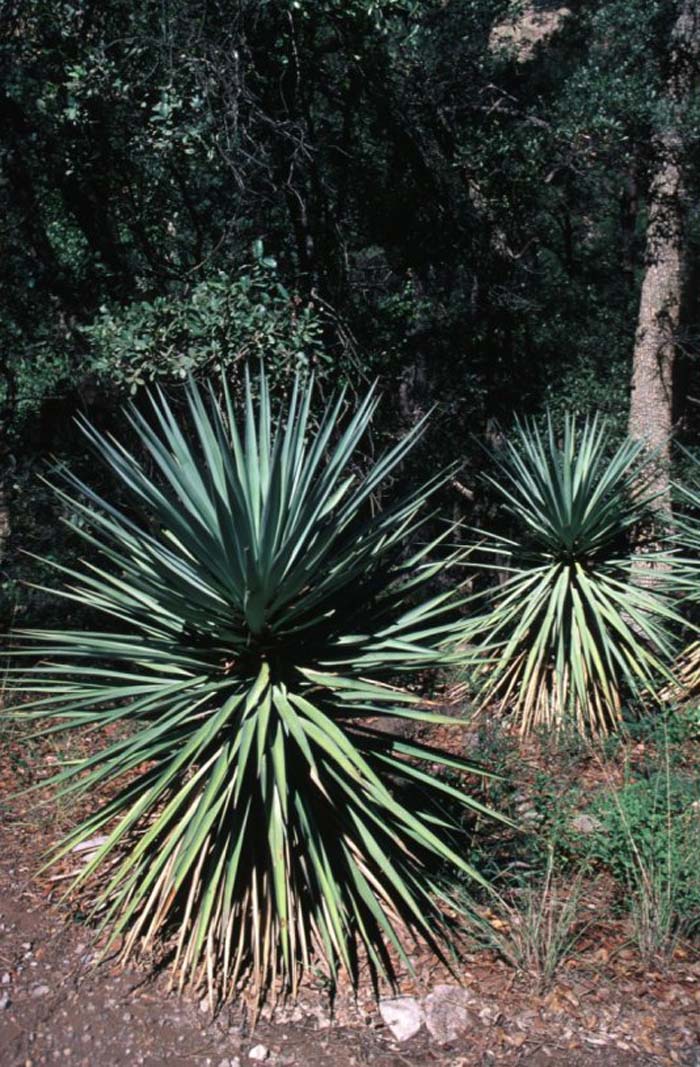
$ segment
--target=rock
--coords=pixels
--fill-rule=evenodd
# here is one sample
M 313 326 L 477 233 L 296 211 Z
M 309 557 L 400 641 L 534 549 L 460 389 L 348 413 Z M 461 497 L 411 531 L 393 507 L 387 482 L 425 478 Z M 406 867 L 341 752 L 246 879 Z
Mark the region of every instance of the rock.
M 431 1036 L 438 1044 L 446 1044 L 456 1040 L 459 1035 L 474 1025 L 476 1019 L 469 1009 L 475 1005 L 477 998 L 468 990 L 459 986 L 437 985 L 424 1001 L 426 1025 Z
M 584 834 L 590 834 L 595 833 L 602 829 L 602 823 L 595 817 L 585 813 L 580 813 L 571 819 L 570 826 L 573 831 Z
M 9 993 L 3 991 L 0 995 L 0 1010 L 8 1009 L 11 1005 L 12 1002 Z
M 240 1067 L 240 1061 L 239 1057 L 235 1056 L 236 1057 L 225 1058 L 221 1059 L 217 1067 Z
M 96 835 L 96 836 L 77 843 L 72 850 L 73 853 L 78 853 L 95 851 L 109 840 L 108 836 L 104 835 Z
M 383 1020 L 395 1038 L 400 1041 L 405 1041 L 417 1034 L 426 1019 L 421 1003 L 415 997 L 405 996 L 381 1000 L 379 1004 L 379 1010 Z
M 45 995 L 50 992 L 50 986 L 42 984 L 35 987 L 32 992 L 32 996 L 36 997 L 40 997 Z
M 328 1013 L 324 1011 L 322 1007 L 317 1007 L 313 1013 L 316 1019 L 317 1029 L 325 1029 L 331 1027 L 331 1019 Z
M 269 1051 L 266 1046 L 260 1044 L 255 1046 L 249 1051 L 248 1056 L 251 1059 L 262 1062 L 269 1058 Z

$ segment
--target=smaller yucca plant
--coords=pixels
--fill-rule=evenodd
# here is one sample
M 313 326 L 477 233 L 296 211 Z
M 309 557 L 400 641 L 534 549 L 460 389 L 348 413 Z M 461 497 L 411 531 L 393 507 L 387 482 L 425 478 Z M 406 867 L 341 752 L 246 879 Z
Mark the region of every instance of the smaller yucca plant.
M 159 393 L 147 418 L 133 407 L 127 416 L 144 458 L 84 424 L 91 445 L 121 483 L 123 503 L 118 507 L 65 470 L 59 493 L 80 520 L 72 525 L 102 561 L 62 570 L 69 583 L 60 594 L 102 613 L 105 631 L 27 631 L 18 635 L 35 663 L 23 687 L 37 695 L 34 714 L 58 720 L 51 729 L 96 728 L 121 720 L 126 729 L 54 779 L 67 797 L 109 787 L 108 796 L 63 842 L 58 857 L 99 834 L 105 839 L 71 888 L 91 884 L 109 944 L 122 935 L 124 953 L 171 936 L 179 981 L 206 982 L 211 996 L 229 997 L 249 981 L 259 994 L 272 985 L 295 992 L 302 969 L 321 963 L 333 979 L 341 967 L 356 981 L 363 959 L 376 976 L 392 976 L 392 954 L 409 964 L 404 941 L 420 936 L 444 951 L 449 941 L 436 876 L 445 864 L 478 879 L 460 848 L 460 814 L 486 811 L 439 771 L 483 773 L 461 759 L 380 729 L 385 716 L 446 723 L 400 680 L 451 661 L 450 650 L 459 633 L 460 590 L 431 591 L 435 575 L 456 558 L 440 557 L 440 540 L 406 551 L 425 525 L 424 505 L 444 479 L 442 474 L 378 511 L 374 493 L 420 438 L 420 425 L 365 470 L 357 453 L 378 402 L 373 390 L 348 418 L 342 396 L 311 420 L 312 387 L 298 382 L 288 403 L 275 420 L 263 376 L 257 401 L 248 383 L 240 413 L 227 390 L 188 388 L 184 420 Z
M 677 505 L 673 523 L 672 542 L 679 554 L 678 566 L 680 579 L 684 588 L 684 597 L 691 623 L 696 627 L 700 620 L 700 479 L 696 478 L 675 484 L 674 489 Z M 678 685 L 666 695 L 681 698 L 700 691 L 700 640 L 694 638 L 683 649 L 678 658 L 675 669 Z M 684 453 L 690 470 L 696 474 L 700 473 L 700 461 L 689 453 Z
M 543 433 L 533 421 L 516 421 L 514 434 L 494 457 L 496 473 L 486 477 L 500 500 L 508 534 L 486 534 L 477 547 L 476 558 L 506 574 L 506 581 L 476 598 L 483 606 L 465 627 L 467 665 L 473 666 L 481 704 L 497 701 L 511 707 L 524 733 L 540 726 L 550 728 L 572 727 L 581 733 L 605 733 L 619 720 L 624 697 L 656 696 L 659 683 L 669 680 L 674 647 L 672 628 L 681 623 L 670 598 L 675 573 L 670 559 L 654 552 L 645 555 L 643 566 L 636 554 L 653 499 L 648 488 L 649 457 L 643 443 L 627 440 L 612 448 L 609 429 L 596 416 L 580 425 L 569 415 L 559 437 L 549 417 Z

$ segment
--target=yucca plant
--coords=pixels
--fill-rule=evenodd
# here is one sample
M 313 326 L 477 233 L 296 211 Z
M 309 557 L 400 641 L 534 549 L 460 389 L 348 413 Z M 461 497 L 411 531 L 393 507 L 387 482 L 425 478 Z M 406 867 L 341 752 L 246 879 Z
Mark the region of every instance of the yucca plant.
M 674 493 L 678 507 L 674 516 L 672 541 L 680 556 L 679 571 L 684 587 L 685 602 L 693 623 L 697 626 L 699 620 L 700 594 L 700 481 L 697 477 L 700 462 L 687 451 L 685 457 L 691 479 L 674 485 Z M 693 638 L 682 650 L 677 660 L 675 674 L 679 684 L 668 692 L 668 697 L 683 698 L 700 690 L 700 640 Z
M 604 734 L 619 721 L 624 697 L 656 697 L 659 685 L 669 680 L 674 647 L 673 627 L 681 624 L 670 595 L 677 585 L 672 558 L 655 551 L 637 555 L 653 498 L 648 487 L 650 457 L 642 442 L 627 440 L 613 448 L 606 424 L 595 416 L 579 424 L 569 415 L 558 437 L 549 417 L 543 432 L 534 421 L 516 421 L 514 434 L 494 457 L 496 472 L 486 478 L 496 493 L 511 534 L 485 534 L 476 554 L 506 575 L 506 581 L 482 595 L 486 602 L 466 626 L 466 661 L 478 664 L 475 671 L 481 703 L 499 701 L 502 708 L 511 706 L 524 734 L 539 726 L 550 729 L 571 728 L 583 734 Z
M 148 418 L 132 406 L 127 417 L 144 459 L 83 423 L 93 449 L 119 479 L 126 503 L 118 508 L 64 469 L 56 489 L 77 518 L 72 526 L 102 561 L 62 570 L 68 583 L 60 594 L 106 615 L 110 626 L 102 632 L 26 630 L 17 636 L 35 660 L 21 686 L 35 694 L 28 715 L 52 717 L 49 729 L 96 728 L 122 720 L 124 733 L 54 778 L 64 795 L 85 794 L 115 784 L 113 793 L 62 842 L 55 859 L 96 837 L 105 839 L 70 887 L 73 894 L 93 884 L 98 918 L 110 944 L 121 938 L 124 956 L 156 939 L 174 939 L 174 973 L 181 982 L 206 982 L 212 1003 L 247 984 L 261 994 L 272 986 L 295 991 L 302 971 L 314 961 L 327 967 L 331 981 L 344 968 L 355 981 L 364 961 L 376 978 L 392 977 L 392 959 L 408 964 L 406 937 L 424 937 L 440 952 L 449 933 L 435 873 L 447 864 L 478 880 L 456 841 L 465 814 L 487 811 L 455 783 L 455 775 L 482 770 L 428 745 L 401 739 L 380 728 L 386 715 L 433 724 L 448 721 L 401 684 L 401 678 L 447 662 L 458 627 L 459 590 L 429 592 L 435 576 L 458 557 L 436 559 L 443 537 L 406 554 L 424 524 L 423 506 L 443 480 L 441 475 L 379 511 L 375 493 L 420 438 L 421 425 L 364 470 L 357 450 L 378 403 L 373 389 L 348 419 L 342 395 L 312 421 L 312 386 L 297 383 L 287 406 L 274 421 L 264 375 L 255 390 L 247 383 L 240 417 L 228 389 L 188 387 L 186 429 L 163 394 L 153 395 Z

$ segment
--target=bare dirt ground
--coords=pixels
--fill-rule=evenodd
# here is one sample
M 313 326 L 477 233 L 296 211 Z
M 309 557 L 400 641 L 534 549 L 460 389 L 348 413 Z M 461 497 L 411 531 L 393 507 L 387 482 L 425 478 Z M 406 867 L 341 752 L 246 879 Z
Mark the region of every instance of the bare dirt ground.
M 596 927 L 546 995 L 537 994 L 530 983 L 485 951 L 466 957 L 460 974 L 470 1006 L 456 1034 L 442 1042 L 423 1029 L 407 1041 L 397 1041 L 368 989 L 356 999 L 342 991 L 332 1008 L 322 984 L 309 980 L 296 1006 L 281 1007 L 273 1018 L 261 1018 L 253 1033 L 244 1006 L 235 1003 L 213 1018 L 195 995 L 179 996 L 169 990 L 167 976 L 145 966 L 124 971 L 113 958 L 94 965 L 90 932 L 74 909 L 58 902 L 60 884 L 37 872 L 43 851 L 76 815 L 59 807 L 40 808 L 35 793 L 13 801 L 6 798 L 18 787 L 55 769 L 55 752 L 41 748 L 30 751 L 5 741 L 0 756 L 0 1067 L 33 1067 L 57 1063 L 87 1067 L 252 1067 L 261 1062 L 273 1067 L 363 1067 L 474 1067 L 491 1064 L 528 1067 L 649 1067 L 654 1064 L 700 1067 L 700 961 L 683 951 L 664 969 L 643 968 L 615 924 Z M 401 993 L 416 1001 L 456 980 L 426 961 L 416 961 L 420 979 L 402 978 Z

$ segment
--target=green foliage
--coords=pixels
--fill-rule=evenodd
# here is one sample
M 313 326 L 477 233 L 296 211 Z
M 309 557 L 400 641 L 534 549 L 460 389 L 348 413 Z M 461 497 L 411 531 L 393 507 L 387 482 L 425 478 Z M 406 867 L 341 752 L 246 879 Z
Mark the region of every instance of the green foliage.
M 139 356 L 130 365 L 125 339 L 159 336 L 177 346 L 199 319 L 191 294 L 202 284 L 204 304 L 218 305 L 217 282 L 233 282 L 253 240 L 260 234 L 280 265 L 279 281 L 306 306 L 312 290 L 340 313 L 372 365 L 402 378 L 424 352 L 430 362 L 428 398 L 448 384 L 462 426 L 521 408 L 600 406 L 619 418 L 638 299 L 634 270 L 641 264 L 644 183 L 654 106 L 664 74 L 670 4 L 623 0 L 576 9 L 530 63 L 522 65 L 493 51 L 490 32 L 511 6 L 503 0 L 341 2 L 210 3 L 204 13 L 189 0 L 131 11 L 116 0 L 92 8 L 30 0 L 8 10 L 0 52 L 7 104 L 1 147 L 8 177 L 0 192 L 5 242 L 12 251 L 4 261 L 0 319 L 15 334 L 11 352 L 35 353 L 41 337 L 63 338 L 73 373 L 81 373 L 86 353 L 82 326 L 93 324 L 100 341 L 103 380 L 109 381 L 112 352 L 116 378 L 139 381 Z M 409 286 L 416 294 L 399 315 L 394 297 Z M 628 215 L 620 208 L 630 181 L 637 186 Z M 378 250 L 383 269 L 368 267 L 369 251 Z M 565 382 L 561 403 L 551 381 Z
M 671 950 L 678 937 L 695 932 L 700 926 L 700 873 L 698 869 L 698 857 L 700 846 L 700 782 L 697 778 L 672 772 L 668 766 L 645 779 L 629 781 L 623 788 L 607 795 L 591 809 L 600 821 L 600 827 L 592 839 L 592 854 L 610 870 L 627 892 L 624 898 L 633 916 L 638 944 L 645 956 Z
M 680 765 L 693 756 L 693 742 L 700 739 L 700 709 L 691 702 L 681 705 L 668 705 L 653 709 L 651 714 L 635 716 L 624 723 L 624 735 L 642 746 L 642 752 L 649 752 L 649 764 L 642 762 L 639 765 L 640 772 L 648 775 L 656 772 L 660 752 L 671 765 Z M 616 741 L 620 745 L 626 738 L 621 735 Z
M 621 432 L 626 418 L 629 371 L 643 264 L 647 187 L 654 165 L 651 131 L 658 123 L 675 5 L 669 0 L 619 0 L 577 5 L 526 63 L 493 47 L 493 30 L 516 6 L 505 0 L 358 0 L 212 1 L 168 0 L 134 10 L 119 0 L 93 5 L 27 0 L 4 5 L 1 36 L 0 237 L 6 252 L 0 270 L 0 478 L 8 447 L 31 465 L 68 435 L 74 413 L 96 403 L 102 428 L 115 429 L 115 397 L 144 383 L 201 374 L 268 345 L 270 375 L 285 389 L 296 365 L 313 365 L 320 381 L 379 376 L 389 388 L 383 428 L 390 437 L 437 402 L 441 411 L 411 459 L 410 478 L 463 454 L 475 469 L 480 458 L 469 432 L 482 436 L 493 419 L 601 410 Z M 698 241 L 696 119 L 688 114 L 689 242 Z M 488 490 L 467 505 L 449 489 L 455 506 L 483 525 L 494 503 Z M 45 399 L 64 406 L 50 442 L 37 429 Z M 278 269 L 245 266 L 257 238 Z M 682 339 L 687 372 L 696 346 L 692 327 Z M 677 415 L 690 434 L 697 422 L 693 406 Z M 85 395 L 97 363 L 100 395 Z
M 82 330 L 93 348 L 92 367 L 100 377 L 126 387 L 131 394 L 154 381 L 174 381 L 220 372 L 230 375 L 252 361 L 257 365 L 264 357 L 272 385 L 289 384 L 296 374 L 314 372 L 321 377 L 328 373 L 333 362 L 323 347 L 323 318 L 313 304 L 288 291 L 275 277 L 276 261 L 263 255 L 261 243 L 257 241 L 255 262 L 232 279 L 222 274 L 198 282 L 182 295 L 157 297 L 149 302 L 134 302 L 123 308 L 102 308 L 96 320 Z
M 343 395 L 326 408 L 315 430 L 310 420 L 312 389 L 297 378 L 288 406 L 273 422 L 265 377 L 261 378 L 257 409 L 248 383 L 240 422 L 225 381 L 221 393 L 187 386 L 187 425 L 182 427 L 162 394 L 155 395 L 148 419 L 133 407 L 127 418 L 146 455 L 141 461 L 115 440 L 83 425 L 93 447 L 127 490 L 124 508 L 117 507 L 65 469 L 57 492 L 83 518 L 74 531 L 102 555 L 99 564 L 65 569 L 64 600 L 88 605 L 109 623 L 103 632 L 26 630 L 17 635 L 34 661 L 21 687 L 38 695 L 29 716 L 59 720 L 47 730 L 95 727 L 121 721 L 127 730 L 54 778 L 64 797 L 112 785 L 109 798 L 65 839 L 58 856 L 102 832 L 107 839 L 72 885 L 96 881 L 97 915 L 112 940 L 124 933 L 126 954 L 162 933 L 177 936 L 176 965 L 181 980 L 206 981 L 210 996 L 232 996 L 248 978 L 261 994 L 278 980 L 294 992 L 301 969 L 320 959 L 333 981 L 341 966 L 355 979 L 364 958 L 376 976 L 392 975 L 391 950 L 409 967 L 403 940 L 407 929 L 444 951 L 449 929 L 437 896 L 436 867 L 445 863 L 478 881 L 480 875 L 463 859 L 463 834 L 446 805 L 482 815 L 489 811 L 439 774 L 444 767 L 462 775 L 474 769 L 463 760 L 378 729 L 385 715 L 436 724 L 444 721 L 403 685 L 413 674 L 446 664 L 459 631 L 459 590 L 430 593 L 431 582 L 461 555 L 433 559 L 445 537 L 406 554 L 401 547 L 424 528 L 423 506 L 446 477 L 438 474 L 380 512 L 372 505 L 375 492 L 415 445 L 423 430 L 420 424 L 363 472 L 357 451 L 378 403 L 372 391 L 346 421 Z
M 619 721 L 624 694 L 657 696 L 659 681 L 672 679 L 668 665 L 674 653 L 672 626 L 682 623 L 667 594 L 674 588 L 674 574 L 669 557 L 649 556 L 663 566 L 653 584 L 645 580 L 633 553 L 632 538 L 641 532 L 651 499 L 644 483 L 649 465 L 642 443 L 626 440 L 608 456 L 608 429 L 597 417 L 580 426 L 569 416 L 559 442 L 550 419 L 543 435 L 532 421 L 517 422 L 515 434 L 494 457 L 497 473 L 488 477 L 512 529 L 509 536 L 487 534 L 476 547 L 480 557 L 489 552 L 492 566 L 506 573 L 505 583 L 486 593 L 487 611 L 469 620 L 464 632 L 472 647 L 464 654 L 466 662 L 484 662 L 479 697 L 482 704 L 498 698 L 502 708 L 510 703 L 524 733 L 539 725 L 558 730 L 564 725 L 582 732 L 605 733 Z

